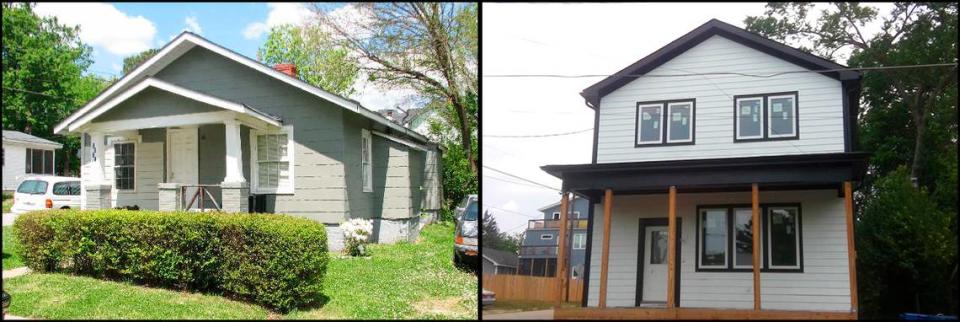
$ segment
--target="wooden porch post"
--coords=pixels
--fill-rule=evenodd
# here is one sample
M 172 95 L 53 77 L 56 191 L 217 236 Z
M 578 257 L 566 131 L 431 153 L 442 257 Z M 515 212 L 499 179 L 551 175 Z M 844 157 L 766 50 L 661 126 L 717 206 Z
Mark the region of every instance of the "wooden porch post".
M 856 254 L 854 234 L 853 206 L 852 185 L 851 181 L 845 181 L 844 184 L 845 206 L 847 231 L 848 255 L 848 264 L 850 288 L 851 306 L 851 312 L 856 315 L 858 311 L 857 277 L 856 270 Z
M 676 304 L 674 300 L 675 292 L 675 285 L 676 245 L 676 186 L 669 186 L 668 217 L 668 258 L 667 299 L 667 308 L 675 308 Z
M 561 264 L 564 262 L 566 255 L 565 243 L 566 239 L 566 230 L 568 207 L 568 193 L 564 191 L 562 194 L 559 223 L 560 224 L 558 238 L 557 264 L 555 270 L 556 284 L 555 301 L 554 306 L 559 309 L 564 299 L 564 281 L 565 279 L 564 270 Z
M 754 311 L 759 311 L 761 307 L 760 268 L 760 226 L 759 193 L 758 184 L 754 183 L 752 186 L 752 219 L 751 223 L 752 229 L 752 258 L 754 305 Z
M 604 222 L 603 233 L 602 252 L 600 277 L 599 300 L 599 308 L 606 308 L 607 285 L 608 273 L 609 251 L 611 219 L 611 213 L 613 194 L 611 189 L 606 189 L 604 199 Z

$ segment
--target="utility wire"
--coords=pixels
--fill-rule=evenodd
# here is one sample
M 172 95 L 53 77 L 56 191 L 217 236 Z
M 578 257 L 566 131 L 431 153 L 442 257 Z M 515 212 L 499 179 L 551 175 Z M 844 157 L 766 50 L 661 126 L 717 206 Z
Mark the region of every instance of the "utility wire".
M 490 204 L 483 204 L 483 206 L 499 210 L 516 214 L 536 219 L 541 219 L 541 218 L 537 216 L 533 216 L 514 211 L 501 208 L 489 205 Z
M 544 187 L 534 185 L 520 182 L 513 181 L 495 177 L 485 175 L 484 178 L 491 179 L 508 183 L 525 186 L 544 189 Z
M 582 130 L 569 132 L 548 134 L 534 135 L 483 135 L 484 138 L 532 138 L 545 137 L 562 136 L 576 134 L 594 130 L 591 128 Z
M 630 77 L 684 77 L 695 76 L 718 75 L 732 75 L 748 77 L 768 78 L 787 74 L 806 73 L 824 73 L 841 71 L 856 70 L 864 71 L 879 70 L 938 67 L 957 66 L 957 63 L 941 63 L 939 64 L 931 64 L 909 65 L 844 68 L 813 70 L 805 70 L 781 72 L 763 75 L 759 74 L 751 74 L 735 72 L 721 72 L 699 73 L 677 74 L 627 74 L 623 75 L 609 74 L 584 74 L 574 75 L 552 74 L 499 74 L 483 75 L 483 77 L 502 78 L 531 78 L 535 77 L 546 78 L 580 78 L 603 77 L 615 76 Z
M 484 168 L 515 178 L 528 182 L 553 190 L 560 192 L 559 191 L 561 190 L 556 188 L 540 183 L 521 177 L 512 174 L 493 168 L 486 165 L 483 165 L 483 169 Z

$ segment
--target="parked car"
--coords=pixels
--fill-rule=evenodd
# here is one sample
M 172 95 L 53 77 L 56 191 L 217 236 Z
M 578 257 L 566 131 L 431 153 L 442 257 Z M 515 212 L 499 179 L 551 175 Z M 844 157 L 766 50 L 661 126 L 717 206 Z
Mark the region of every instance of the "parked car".
M 482 289 L 482 295 L 481 302 L 482 306 L 485 306 L 490 305 L 495 303 L 495 293 L 491 291 L 485 290 L 487 289 Z
M 17 214 L 35 210 L 50 209 L 67 209 L 72 208 L 79 209 L 81 205 L 80 193 L 81 189 L 80 179 L 75 177 L 49 176 L 28 176 L 23 179 L 14 194 L 14 201 L 10 211 Z
M 476 270 L 479 265 L 478 238 L 478 212 L 479 214 L 477 195 L 467 195 L 459 208 L 456 209 L 455 248 L 454 263 L 459 267 L 468 266 Z

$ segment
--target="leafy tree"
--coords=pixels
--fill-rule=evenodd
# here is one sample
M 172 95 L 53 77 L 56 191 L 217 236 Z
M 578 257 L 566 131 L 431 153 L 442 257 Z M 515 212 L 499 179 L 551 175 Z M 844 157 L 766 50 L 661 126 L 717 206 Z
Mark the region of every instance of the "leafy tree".
M 858 203 L 866 205 L 857 212 L 858 266 L 860 280 L 861 316 L 890 318 L 903 311 L 946 312 L 956 313 L 956 240 L 941 235 L 956 236 L 957 186 L 957 71 L 955 67 L 915 68 L 865 72 L 862 81 L 862 103 L 858 127 L 860 149 L 872 153 L 868 173 L 857 196 Z M 836 3 L 821 11 L 820 17 L 812 22 L 806 17 L 813 5 L 808 3 L 769 3 L 764 16 L 746 18 L 747 29 L 795 46 L 803 40 L 814 46 L 800 48 L 832 60 L 840 48 L 853 48 L 847 66 L 864 67 L 957 63 L 957 3 L 948 3 L 896 3 L 888 17 L 879 18 L 877 9 L 853 3 Z M 873 35 L 862 33 L 864 23 L 883 18 L 883 31 Z M 912 178 L 916 179 L 916 187 L 910 184 Z
M 139 53 L 135 55 L 124 58 L 122 72 L 124 76 L 135 69 L 142 63 L 154 56 L 160 50 L 151 48 Z
M 316 7 L 319 24 L 330 30 L 339 44 L 362 57 L 367 63 L 360 66 L 374 82 L 388 88 L 414 89 L 419 95 L 432 100 L 445 102 L 452 106 L 455 118 L 450 123 L 456 125 L 469 169 L 477 174 L 477 160 L 471 136 L 475 128 L 471 125 L 477 118 L 477 114 L 468 113 L 468 93 L 477 93 L 478 30 L 477 5 L 473 3 L 359 3 L 351 4 L 362 17 L 348 20 Z
M 481 228 L 482 238 L 482 243 L 484 248 L 490 248 L 503 250 L 518 253 L 520 242 L 519 238 L 500 231 L 496 221 L 492 214 L 485 210 L 482 220 Z
M 348 57 L 349 50 L 336 46 L 331 40 L 329 35 L 314 25 L 296 26 L 287 24 L 271 28 L 266 41 L 257 51 L 257 59 L 269 65 L 281 63 L 291 63 L 296 65 L 298 76 L 306 82 L 328 91 L 345 97 L 351 95 L 354 91 L 352 87 L 358 73 L 358 67 L 355 61 Z
M 441 160 L 441 180 L 445 203 L 444 209 L 451 209 L 454 204 L 460 202 L 466 195 L 478 193 L 478 182 L 476 173 L 471 170 L 468 157 L 459 141 L 456 137 L 456 133 L 446 130 L 452 128 L 447 123 L 448 118 L 442 118 L 438 120 L 432 120 L 430 124 L 431 137 L 439 138 L 439 143 L 444 149 Z M 479 103 L 477 95 L 468 92 L 467 96 L 467 109 L 472 113 L 476 113 Z M 476 123 L 470 136 L 472 152 L 475 156 L 478 148 L 477 141 Z M 448 105 L 441 113 L 451 113 L 453 108 Z
M 82 75 L 92 63 L 90 56 L 93 49 L 81 42 L 78 36 L 79 28 L 61 25 L 55 17 L 39 17 L 32 10 L 32 5 L 23 3 L 3 3 L 2 54 L 3 92 L 2 101 L 3 109 L 2 120 L 4 128 L 17 130 L 65 144 L 60 160 L 65 165 L 60 168 L 76 171 L 78 165 L 71 164 L 70 159 L 76 156 L 77 139 L 60 137 L 53 134 L 54 126 L 98 92 L 101 87 L 95 77 Z

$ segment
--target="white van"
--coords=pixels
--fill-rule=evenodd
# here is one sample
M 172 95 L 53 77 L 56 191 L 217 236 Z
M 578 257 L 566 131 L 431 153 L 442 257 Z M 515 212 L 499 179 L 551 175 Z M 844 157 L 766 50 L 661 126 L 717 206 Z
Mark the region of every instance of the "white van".
M 17 214 L 35 210 L 48 209 L 80 209 L 81 203 L 81 198 L 80 194 L 81 188 L 80 179 L 76 177 L 48 176 L 28 176 L 23 178 L 14 195 L 14 202 L 10 212 Z

